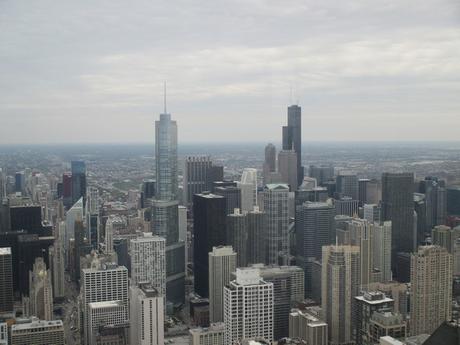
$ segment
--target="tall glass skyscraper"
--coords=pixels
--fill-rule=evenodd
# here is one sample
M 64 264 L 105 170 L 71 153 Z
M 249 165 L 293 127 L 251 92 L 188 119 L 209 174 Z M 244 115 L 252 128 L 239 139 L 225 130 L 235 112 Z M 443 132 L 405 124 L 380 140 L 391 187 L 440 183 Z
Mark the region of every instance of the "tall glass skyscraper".
M 72 183 L 72 188 L 71 192 L 72 198 L 72 204 L 75 204 L 81 197 L 86 198 L 86 166 L 84 161 L 71 161 Z
M 288 107 L 288 125 L 283 127 L 282 137 L 283 145 L 283 150 L 294 150 L 297 155 L 297 186 L 292 186 L 293 190 L 297 189 L 297 187 L 302 184 L 304 174 L 302 165 L 301 156 L 301 144 L 302 140 L 301 133 L 301 107 L 297 105 L 292 105 Z

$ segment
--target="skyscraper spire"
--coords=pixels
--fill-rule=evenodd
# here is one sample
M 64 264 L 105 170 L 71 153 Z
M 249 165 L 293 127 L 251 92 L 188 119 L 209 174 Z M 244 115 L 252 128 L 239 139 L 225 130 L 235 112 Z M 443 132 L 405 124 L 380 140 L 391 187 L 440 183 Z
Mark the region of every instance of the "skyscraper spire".
M 164 111 L 165 115 L 167 113 L 166 98 L 166 81 L 164 81 Z

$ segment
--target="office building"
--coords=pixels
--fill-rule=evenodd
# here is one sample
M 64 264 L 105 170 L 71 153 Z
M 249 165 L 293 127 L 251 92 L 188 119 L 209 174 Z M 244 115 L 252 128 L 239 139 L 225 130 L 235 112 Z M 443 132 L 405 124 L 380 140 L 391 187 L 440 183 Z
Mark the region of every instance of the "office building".
M 289 315 L 289 338 L 294 339 L 299 339 L 304 342 L 299 344 L 318 345 L 328 345 L 328 325 L 316 315 L 308 310 L 303 310 L 293 309 Z
M 298 179 L 297 172 L 297 153 L 293 150 L 281 150 L 278 155 L 278 172 L 281 177 L 281 182 L 285 183 L 289 186 L 291 191 L 297 190 L 297 188 L 303 181 L 303 180 L 298 184 L 297 177 Z
M 436 177 L 427 177 L 422 181 L 420 183 L 419 188 L 420 192 L 425 195 L 426 211 L 426 224 L 428 229 L 432 229 L 435 225 L 445 225 L 447 218 L 447 192 L 445 186 L 445 181 L 441 180 Z
M 439 246 L 420 246 L 417 252 L 412 254 L 410 259 L 411 263 L 411 273 L 410 277 L 411 289 L 411 308 L 410 312 L 411 326 L 411 334 L 416 335 L 424 333 L 430 334 L 440 325 L 445 321 L 451 320 L 452 316 L 452 256 L 446 249 Z
M 325 182 L 330 181 L 334 179 L 334 167 L 330 166 L 320 166 L 310 165 L 309 168 L 309 176 L 316 179 L 318 187 L 319 186 L 323 186 Z
M 232 186 L 220 186 L 214 188 L 214 194 L 222 196 L 225 198 L 226 206 L 226 212 L 225 210 L 226 215 L 233 213 L 235 208 L 241 209 L 242 194 L 240 193 L 242 192 L 240 187 Z
M 416 241 L 414 225 L 414 204 L 413 200 L 414 184 L 414 175 L 411 173 L 383 173 L 382 178 L 382 211 L 383 221 L 392 221 L 392 248 L 393 266 L 396 263 L 394 259 L 398 252 L 412 252 L 416 246 Z
M 237 267 L 244 267 L 248 265 L 248 251 L 249 247 L 248 236 L 248 217 L 247 213 L 242 214 L 237 207 L 232 214 L 227 215 L 227 244 L 233 247 L 237 254 Z
M 322 267 L 322 307 L 323 317 L 328 325 L 329 331 L 329 343 L 333 345 L 340 344 L 351 343 L 353 339 L 354 322 L 353 315 L 355 304 L 354 296 L 359 295 L 360 269 L 360 250 L 358 246 L 348 246 L 350 245 L 336 246 L 323 246 Z
M 130 242 L 131 278 L 134 284 L 149 282 L 162 296 L 166 296 L 166 248 L 165 239 L 161 237 L 153 235 L 149 233 L 144 233 L 144 236 L 133 239 Z
M 5 322 L 0 322 L 0 345 L 8 345 L 9 341 L 8 336 L 9 332 L 8 331 L 8 324 Z
M 72 189 L 71 187 L 72 203 L 74 204 L 82 198 L 85 199 L 86 197 L 87 186 L 86 185 L 86 165 L 84 161 L 72 161 L 71 163 Z
M 223 288 L 231 281 L 232 273 L 236 272 L 237 262 L 237 253 L 233 250 L 231 246 L 223 246 L 219 247 L 213 247 L 212 252 L 209 253 L 209 318 L 211 323 L 219 322 L 223 322 Z
M 258 269 L 250 268 L 239 269 L 239 267 L 236 271 L 236 279 L 228 284 L 224 289 L 224 314 L 225 332 L 224 345 L 231 345 L 238 341 L 246 339 L 260 338 L 270 342 L 273 340 L 274 319 L 273 321 L 274 305 L 273 284 L 265 282 L 260 276 Z
M 454 255 L 455 250 L 458 239 L 460 239 L 460 227 L 452 228 L 448 226 L 444 225 L 437 225 L 432 230 L 432 244 L 441 246 L 447 250 L 449 254 Z
M 283 264 L 287 263 L 289 255 L 289 235 L 288 231 L 289 227 L 288 201 L 289 193 L 289 188 L 287 184 L 269 184 L 264 187 L 264 211 L 267 215 L 266 255 L 267 255 L 266 263 L 271 264 Z
M 296 260 L 298 265 L 304 269 L 305 273 L 305 291 L 307 297 L 311 297 L 312 289 L 312 284 L 311 265 L 316 260 L 321 260 L 322 254 L 322 247 L 335 242 L 335 210 L 333 206 L 327 203 L 313 202 L 307 202 L 297 207 L 295 220 L 296 232 L 296 251 L 297 255 Z
M 343 197 L 351 198 L 353 200 L 359 200 L 359 184 L 357 175 L 350 172 L 340 172 L 336 179 L 336 191 L 339 199 Z
M 75 222 L 79 221 L 81 222 L 83 221 L 84 207 L 82 197 L 75 202 L 71 208 L 67 211 L 65 219 L 66 223 L 65 228 L 65 232 L 63 241 L 65 252 L 68 253 L 68 246 L 70 239 L 75 239 Z
M 62 245 L 59 241 L 55 241 L 53 246 L 49 247 L 49 255 L 50 269 L 52 277 L 52 284 L 53 288 L 54 298 L 61 298 L 65 297 L 65 256 L 64 251 Z
M 386 283 L 377 282 L 369 284 L 369 291 L 379 291 L 384 292 L 386 296 L 394 300 L 393 307 L 393 311 L 401 314 L 404 318 L 408 315 L 409 295 L 408 285 L 404 283 L 401 283 L 394 281 Z
M 460 187 L 456 186 L 451 186 L 453 187 L 448 187 L 446 191 L 447 197 L 447 211 L 448 215 L 460 215 Z
M 0 313 L 7 313 L 13 311 L 13 277 L 12 256 L 11 247 L 5 247 L 0 249 Z
M 268 176 L 272 173 L 276 173 L 276 147 L 272 144 L 270 143 L 265 146 L 265 157 L 263 167 L 263 179 L 264 184 L 268 184 L 269 183 L 267 180 Z
M 10 205 L 9 209 L 9 213 L 10 227 L 11 231 L 26 230 L 29 234 L 48 235 L 43 233 L 42 216 L 42 209 L 40 205 Z
M 208 253 L 211 252 L 213 247 L 226 244 L 226 200 L 223 196 L 210 193 L 203 193 L 194 195 L 193 208 L 194 222 L 193 256 L 194 266 L 195 292 L 202 297 L 208 297 L 209 266 L 208 263 Z
M 29 316 L 35 316 L 42 320 L 53 320 L 53 297 L 51 276 L 51 272 L 47 268 L 43 258 L 37 257 L 33 266 L 33 271 L 29 272 L 30 280 L 30 289 L 28 301 L 29 303 Z
M 258 186 L 257 179 L 257 170 L 252 168 L 245 168 L 242 174 L 241 181 L 237 184 L 241 191 L 241 209 L 243 213 L 246 212 L 252 211 L 257 204 L 257 190 Z
M 391 246 L 392 226 L 391 221 L 386 221 L 380 224 L 376 223 L 371 224 L 372 232 L 372 242 L 373 240 L 371 255 L 372 253 L 372 261 L 374 270 L 378 270 L 381 274 L 380 279 L 381 282 L 389 282 L 392 280 L 391 261 Z
M 107 344 L 118 344 L 118 341 L 113 342 L 114 339 L 113 334 L 107 337 L 105 333 L 105 329 L 126 329 L 128 325 L 127 312 L 127 306 L 123 301 L 115 300 L 114 301 L 94 302 L 88 303 L 87 312 L 88 310 L 88 323 L 89 343 L 90 345 Z M 127 338 L 125 334 L 123 334 L 123 339 Z M 109 339 L 113 341 L 110 342 L 106 341 Z M 114 338 L 118 339 L 118 337 Z
M 337 216 L 338 215 L 345 215 L 353 217 L 357 216 L 359 213 L 359 201 L 357 200 L 353 200 L 352 198 L 348 197 L 341 197 L 340 199 L 334 200 L 334 204 Z
M 62 194 L 63 204 L 67 210 L 69 208 L 73 205 L 72 198 L 72 176 L 71 172 L 64 172 L 62 176 Z
M 364 204 L 363 207 L 363 218 L 370 222 L 371 223 L 380 223 L 381 217 L 381 209 L 380 205 L 376 204 Z
M 302 183 L 304 174 L 302 164 L 302 154 L 301 147 L 302 149 L 301 120 L 301 107 L 297 105 L 292 105 L 288 107 L 288 122 L 287 126 L 283 126 L 282 131 L 282 150 L 294 150 L 297 156 L 297 172 L 298 170 L 297 179 L 297 186 L 292 186 L 292 190 L 295 190 Z
M 224 323 L 220 322 L 218 323 L 211 323 L 209 327 L 205 327 L 193 328 L 189 330 L 190 336 L 190 340 L 189 345 L 224 345 L 224 341 L 225 327 Z
M 11 327 L 11 345 L 65 345 L 64 326 L 61 320 L 46 321 L 33 317 L 29 322 L 13 324 Z
M 267 218 L 265 212 L 260 211 L 258 206 L 255 206 L 253 210 L 247 213 L 248 227 L 247 257 L 248 264 L 265 263 L 266 258 L 265 247 L 266 230 Z
M 114 264 L 101 264 L 97 258 L 96 258 L 92 265 L 92 268 L 88 268 L 82 269 L 81 302 L 83 317 L 83 325 L 84 333 L 83 344 L 90 345 L 91 336 L 90 311 L 90 303 L 99 302 L 109 302 L 118 301 L 125 306 L 125 314 L 124 318 L 127 323 L 129 321 L 128 312 L 128 271 L 125 267 Z
M 147 345 L 164 345 L 164 296 L 160 295 L 156 289 L 150 284 L 140 284 L 137 286 L 130 286 L 130 344 Z
M 105 246 L 105 254 L 109 254 L 113 253 L 113 243 L 114 231 L 113 220 L 110 216 L 106 221 L 105 228 L 105 236 L 104 240 Z
M 14 191 L 18 193 L 24 193 L 26 188 L 26 180 L 24 171 L 20 171 L 22 172 L 16 172 L 15 175 L 15 186 Z

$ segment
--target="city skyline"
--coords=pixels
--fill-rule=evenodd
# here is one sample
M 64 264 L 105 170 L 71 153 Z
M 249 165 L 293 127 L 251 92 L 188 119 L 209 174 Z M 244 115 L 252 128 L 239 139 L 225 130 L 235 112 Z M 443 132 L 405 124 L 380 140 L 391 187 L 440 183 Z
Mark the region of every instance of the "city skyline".
M 10 143 L 113 142 L 149 142 L 153 135 L 150 125 L 163 108 L 163 80 L 168 81 L 168 107 L 186 130 L 178 133 L 184 142 L 200 141 L 204 130 L 209 141 L 234 141 L 233 133 L 237 130 L 241 141 L 270 141 L 280 137 L 278 127 L 284 119 L 287 106 L 296 102 L 303 107 L 303 137 L 310 140 L 452 140 L 457 138 L 454 124 L 459 122 L 456 110 L 460 69 L 460 29 L 458 4 L 450 0 L 430 0 L 416 7 L 405 1 L 387 1 L 379 4 L 357 1 L 344 3 L 291 1 L 284 3 L 257 1 L 244 2 L 244 6 L 216 5 L 212 2 L 200 2 L 200 7 L 189 4 L 157 4 L 140 0 L 137 7 L 117 1 L 95 3 L 51 2 L 28 4 L 26 13 L 21 1 L 8 1 L 1 4 L 0 56 L 5 63 L 0 64 L 0 117 L 2 121 L 0 144 Z M 20 135 L 13 128 L 21 128 Z M 174 14 L 175 20 L 166 20 Z M 226 127 L 215 126 L 224 122 Z

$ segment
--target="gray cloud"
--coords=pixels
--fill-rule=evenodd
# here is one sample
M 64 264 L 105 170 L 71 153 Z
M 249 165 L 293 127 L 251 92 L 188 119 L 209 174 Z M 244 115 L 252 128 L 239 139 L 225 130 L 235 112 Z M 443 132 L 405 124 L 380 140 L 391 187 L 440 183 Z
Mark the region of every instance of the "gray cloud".
M 289 102 L 298 100 L 303 107 L 305 140 L 401 140 L 406 139 L 451 140 L 458 139 L 460 79 L 460 11 L 458 2 L 449 0 L 405 1 L 302 1 L 298 0 L 172 1 L 71 0 L 53 1 L 0 0 L 0 143 L 24 142 L 153 141 L 153 123 L 162 109 L 162 81 L 168 80 L 168 108 L 179 123 L 180 139 L 184 141 L 222 140 L 261 141 L 278 140 L 285 120 L 285 107 Z

